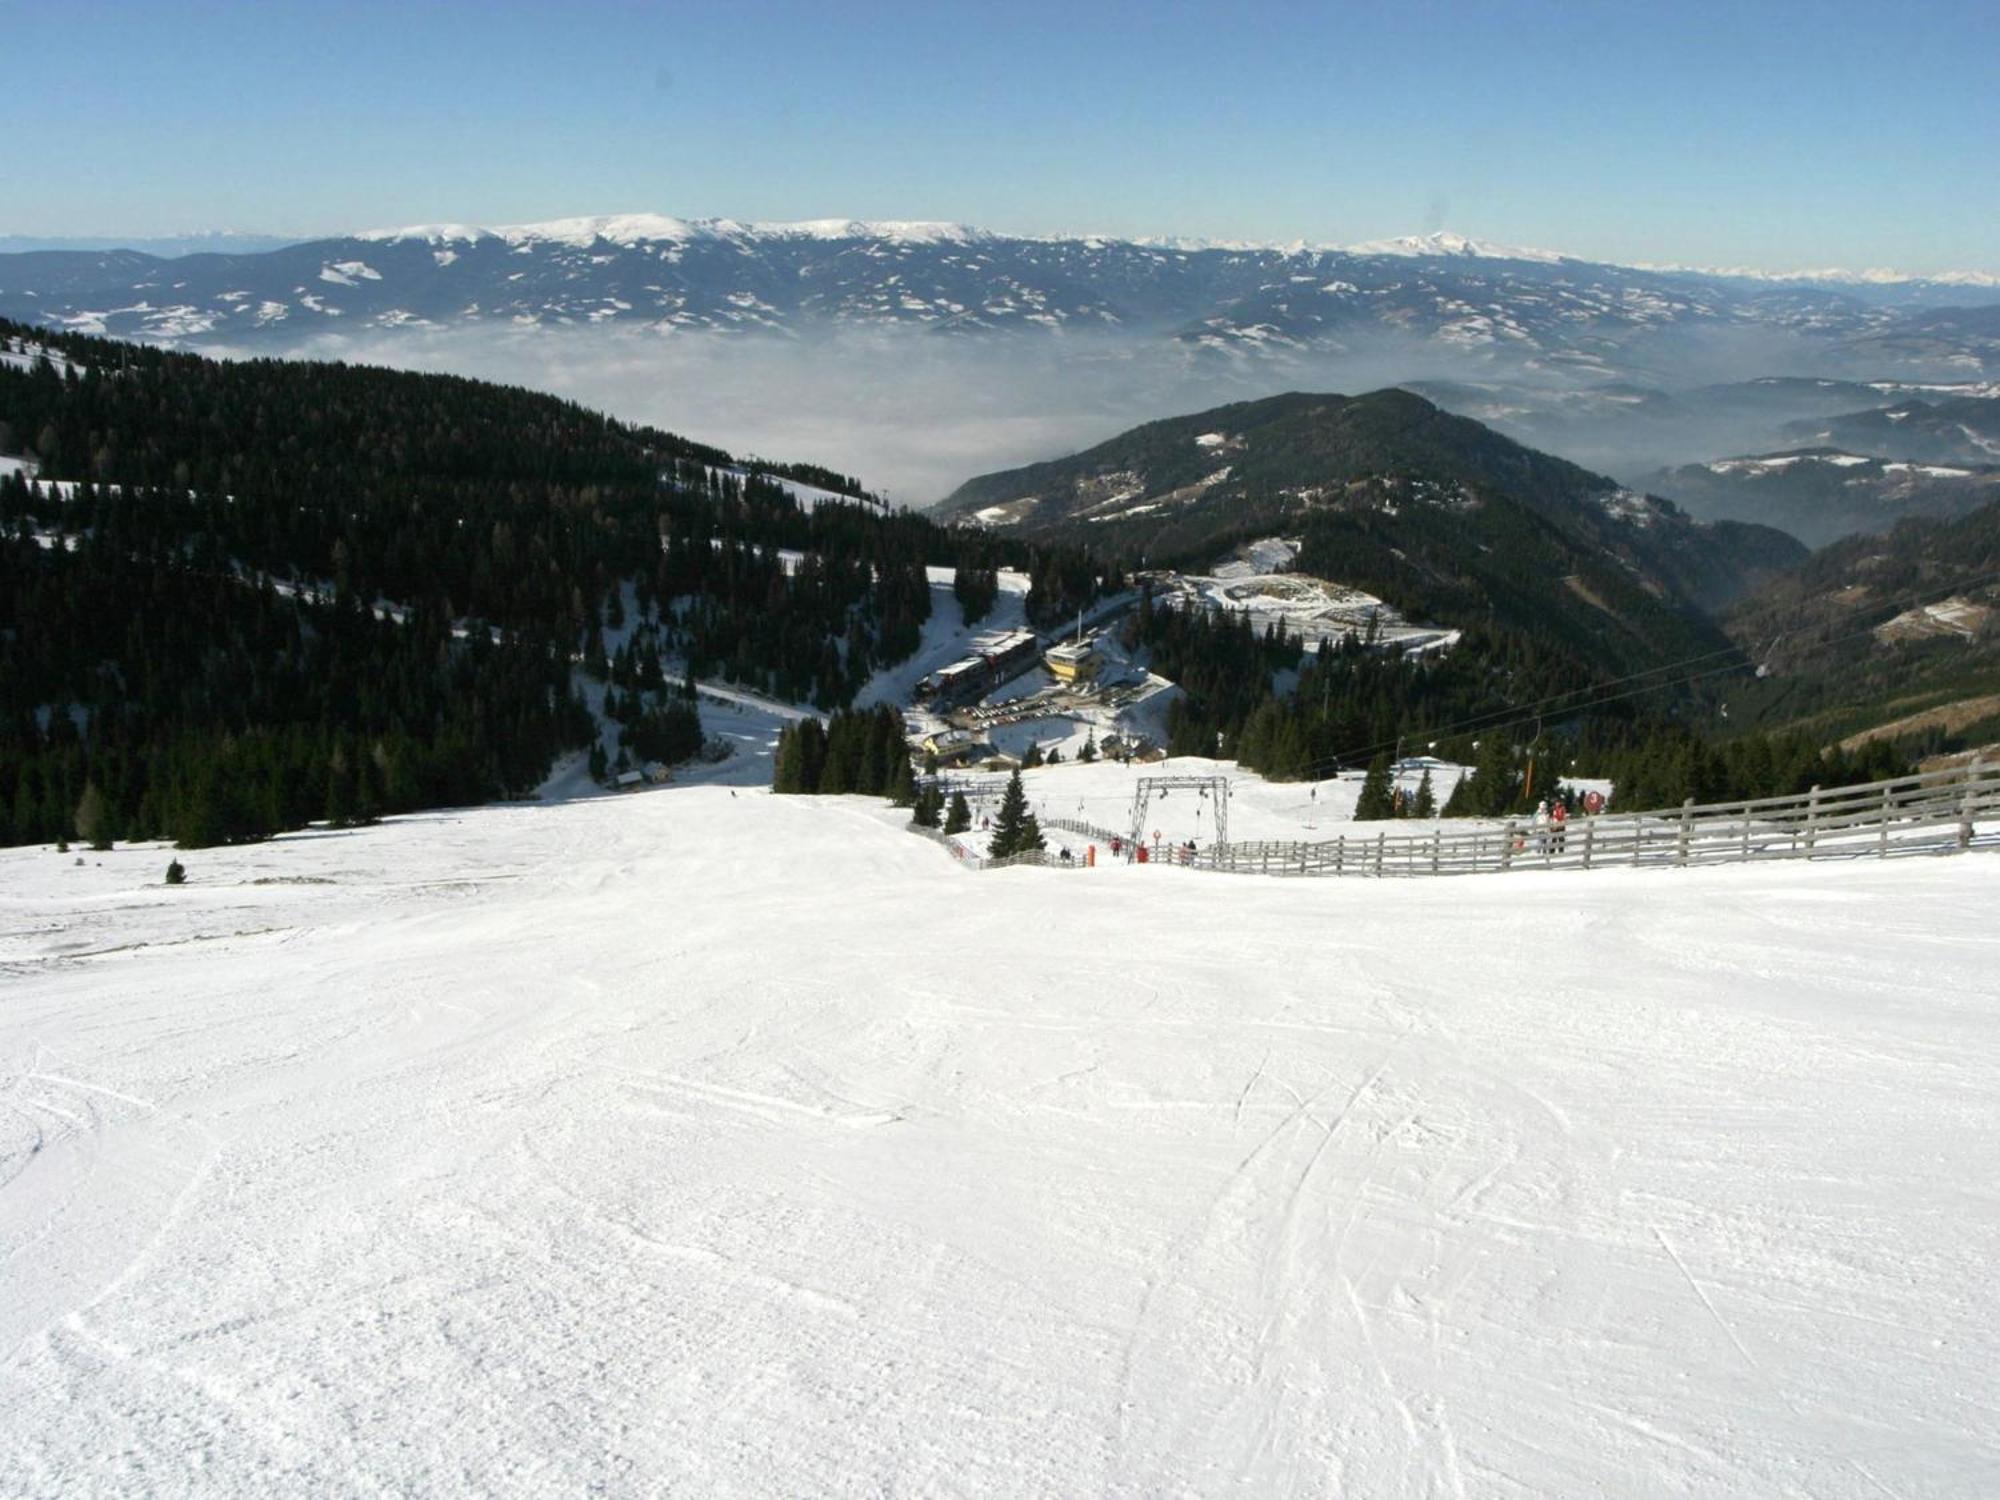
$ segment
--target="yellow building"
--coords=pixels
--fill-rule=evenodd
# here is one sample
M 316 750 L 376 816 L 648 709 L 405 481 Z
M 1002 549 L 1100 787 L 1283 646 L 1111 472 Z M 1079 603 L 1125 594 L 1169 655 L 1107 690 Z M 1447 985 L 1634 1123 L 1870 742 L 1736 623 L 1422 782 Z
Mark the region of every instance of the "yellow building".
M 1064 683 L 1075 683 L 1094 679 L 1101 664 L 1101 656 L 1089 642 L 1077 641 L 1060 644 L 1048 650 L 1043 657 L 1046 667 L 1057 680 Z

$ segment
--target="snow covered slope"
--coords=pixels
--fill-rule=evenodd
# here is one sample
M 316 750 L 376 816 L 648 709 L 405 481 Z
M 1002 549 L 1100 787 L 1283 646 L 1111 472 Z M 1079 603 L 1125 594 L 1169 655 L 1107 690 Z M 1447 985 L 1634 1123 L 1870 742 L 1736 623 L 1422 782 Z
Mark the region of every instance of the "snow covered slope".
M 1375 883 L 1227 880 L 1159 867 L 970 874 L 866 804 L 694 788 L 439 815 L 187 856 L 189 887 L 160 887 L 165 851 L 0 851 L 0 1494 L 1665 1495 L 1964 1496 L 2000 1492 L 2000 1199 L 2000 1029 L 1991 928 L 2000 860 Z

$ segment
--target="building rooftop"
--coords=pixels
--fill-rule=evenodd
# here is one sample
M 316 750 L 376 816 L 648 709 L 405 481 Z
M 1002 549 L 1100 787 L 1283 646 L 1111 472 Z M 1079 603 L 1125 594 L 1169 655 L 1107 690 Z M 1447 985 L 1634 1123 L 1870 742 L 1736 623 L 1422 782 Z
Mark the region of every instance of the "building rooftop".
M 1048 658 L 1072 662 L 1083 662 L 1096 654 L 1096 648 L 1092 642 L 1085 642 L 1066 642 L 1050 648 L 1045 654 Z

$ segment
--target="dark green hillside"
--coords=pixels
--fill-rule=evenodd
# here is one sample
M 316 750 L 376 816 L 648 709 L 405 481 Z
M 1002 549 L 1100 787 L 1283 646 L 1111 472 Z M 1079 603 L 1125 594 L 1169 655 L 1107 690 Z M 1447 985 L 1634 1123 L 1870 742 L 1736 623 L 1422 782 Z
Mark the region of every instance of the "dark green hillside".
M 2000 502 L 1956 520 L 1908 520 L 1883 537 L 1852 537 L 1819 552 L 1799 570 L 1734 608 L 1725 619 L 1731 634 L 1765 667 L 1763 676 L 1731 689 L 1731 722 L 1740 727 L 1797 727 L 1829 742 L 1892 725 L 1887 734 L 1916 754 L 1969 748 L 2000 742 L 2000 684 Z
M 233 363 L 0 323 L 0 508 L 0 842 L 56 839 L 91 783 L 121 834 L 246 837 L 318 818 L 523 793 L 595 730 L 572 690 L 572 664 L 614 680 L 626 746 L 639 759 L 688 746 L 684 704 L 668 688 L 661 661 L 828 708 L 847 702 L 872 671 L 914 650 L 931 602 L 926 565 L 1029 566 L 1041 587 L 1032 607 L 1052 618 L 1074 609 L 1102 571 L 1085 557 L 944 530 L 922 517 L 855 502 L 802 510 L 779 485 L 730 473 L 727 453 L 522 389 L 354 366 L 261 360 Z M 802 465 L 796 472 L 850 489 L 848 478 Z M 607 653 L 606 631 L 628 631 L 629 646 Z
M 1636 669 L 1727 644 L 1704 611 L 1730 601 L 1805 555 L 1793 539 L 1760 526 L 1701 526 L 1667 503 L 1622 490 L 1614 481 L 1515 442 L 1404 390 L 1355 397 L 1291 394 L 1144 425 L 1073 457 L 971 480 L 945 502 L 943 515 L 985 519 L 1000 534 L 1081 539 L 1156 563 L 1204 565 L 1229 543 L 1262 534 L 1303 537 L 1300 569 L 1375 592 L 1411 615 L 1459 626 L 1488 625 L 1548 639 L 1607 669 Z

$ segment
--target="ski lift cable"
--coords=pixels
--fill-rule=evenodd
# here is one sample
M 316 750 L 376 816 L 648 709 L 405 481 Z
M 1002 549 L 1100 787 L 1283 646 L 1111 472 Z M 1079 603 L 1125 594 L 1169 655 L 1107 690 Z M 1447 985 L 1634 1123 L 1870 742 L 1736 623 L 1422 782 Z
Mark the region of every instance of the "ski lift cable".
M 1516 714 L 1509 718 L 1490 720 L 1478 719 L 1440 727 L 1433 731 L 1440 738 L 1465 729 L 1477 729 L 1483 734 L 1515 727 L 1530 722 L 1539 722 L 1544 715 L 1531 712 Z M 1631 688 L 1627 691 L 1578 702 L 1555 713 L 1555 717 L 1562 718 L 1593 708 L 1610 705 L 1675 684 L 1670 682 L 1654 682 Z M 1367 757 L 1392 746 L 1392 740 L 1352 750 L 1306 769 L 1316 771 L 1329 767 L 1337 770 L 1344 764 Z M 1749 669 L 1751 663 L 1735 662 L 1690 674 L 1678 685 L 1686 685 L 1709 678 Z
M 1425 730 L 1435 738 L 1471 730 L 1496 730 L 1510 728 L 1551 713 L 1558 718 L 1676 684 L 1670 679 L 1635 687 L 1626 692 L 1602 697 L 1589 697 L 1559 710 L 1550 707 L 1566 698 L 1589 695 L 1664 674 L 1668 674 L 1724 656 L 1742 656 L 1736 647 L 1696 655 L 1668 664 L 1521 705 L 1514 705 Z M 1911 594 L 1903 608 L 1907 609 L 2000 581 L 2000 569 L 1959 581 L 1933 599 Z M 1306 768 L 1308 775 L 1391 748 L 1397 742 L 1387 740 L 1345 752 Z M 1764 661 L 1745 658 L 1687 676 L 1683 681 L 1689 684 L 1729 672 L 1762 668 Z M 1821 644 L 1831 646 L 1872 635 L 1882 622 L 1828 638 Z M 1765 658 L 1787 632 L 1781 632 L 1759 655 Z

